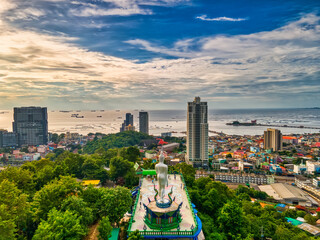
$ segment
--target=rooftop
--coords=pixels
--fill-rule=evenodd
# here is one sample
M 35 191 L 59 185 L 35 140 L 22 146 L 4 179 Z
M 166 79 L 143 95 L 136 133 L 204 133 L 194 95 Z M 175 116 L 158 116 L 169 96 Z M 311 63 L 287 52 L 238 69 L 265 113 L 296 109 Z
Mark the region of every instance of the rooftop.
M 84 180 L 83 182 L 82 180 L 82 185 L 86 186 L 90 184 L 94 185 L 98 185 L 100 182 L 100 180 Z

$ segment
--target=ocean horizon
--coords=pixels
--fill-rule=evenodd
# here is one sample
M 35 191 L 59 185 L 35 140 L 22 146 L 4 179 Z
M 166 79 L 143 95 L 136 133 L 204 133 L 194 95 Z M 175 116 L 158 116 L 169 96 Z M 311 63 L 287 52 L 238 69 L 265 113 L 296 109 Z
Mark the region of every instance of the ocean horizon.
M 233 121 L 248 122 L 255 119 L 259 124 L 268 124 L 313 127 L 320 128 L 320 109 L 316 108 L 278 108 L 218 109 L 209 109 L 208 116 L 209 130 L 228 134 L 243 135 L 262 135 L 264 130 L 268 128 L 267 126 L 231 126 L 225 124 Z M 127 112 L 131 112 L 134 116 L 134 126 L 139 129 L 138 122 L 139 124 L 138 113 L 142 109 L 128 110 L 52 110 L 48 109 L 48 124 L 49 132 L 57 133 L 68 132 L 76 132 L 84 134 L 99 132 L 108 134 L 118 132 Z M 174 132 L 173 136 L 185 136 L 182 132 L 186 131 L 186 117 L 187 113 L 186 109 L 151 110 L 143 109 L 149 112 L 149 133 L 153 135 L 158 135 L 164 132 Z M 13 110 L 0 110 L 0 128 L 12 131 Z M 277 127 L 285 134 L 319 133 L 320 129 L 291 128 L 285 127 Z M 78 114 L 79 118 L 70 116 L 73 114 Z

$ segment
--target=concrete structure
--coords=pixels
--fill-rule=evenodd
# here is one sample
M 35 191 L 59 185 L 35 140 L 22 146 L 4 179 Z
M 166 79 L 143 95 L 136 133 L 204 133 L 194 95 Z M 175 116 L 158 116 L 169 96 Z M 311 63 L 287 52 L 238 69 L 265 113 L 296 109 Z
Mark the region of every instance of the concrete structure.
M 305 231 L 306 231 L 315 236 L 320 236 L 320 229 L 314 226 L 307 223 L 303 223 L 297 226 L 297 227 Z
M 293 172 L 298 174 L 302 174 L 306 172 L 307 168 L 306 165 L 302 164 L 298 165 L 294 165 Z
M 244 162 L 241 160 L 238 162 L 239 170 L 243 171 L 247 171 L 251 169 L 253 169 L 253 165 L 247 162 Z
M 149 119 L 148 112 L 139 112 L 139 131 L 146 134 L 149 134 Z
M 272 129 L 270 128 L 266 130 L 268 131 L 264 131 L 264 149 L 272 149 L 273 151 L 277 151 L 282 150 L 282 135 L 280 131 L 281 130 L 276 129 Z
M 283 136 L 282 139 L 283 143 L 294 144 L 298 144 L 298 140 L 297 137 L 291 136 Z
M 285 203 L 290 204 L 305 206 L 312 206 L 312 201 L 308 195 L 308 194 L 296 187 L 288 184 L 282 183 L 273 183 L 275 184 L 259 186 L 260 190 L 265 192 L 269 195 L 273 197 L 275 199 Z
M 295 182 L 296 186 L 306 191 L 307 191 L 320 201 L 320 189 L 313 184 L 316 184 L 316 180 L 302 176 L 301 177 L 300 175 L 295 177 Z
M 320 162 L 317 162 L 309 160 L 307 162 L 306 160 L 307 173 L 310 174 L 320 173 Z
M 164 132 L 166 133 L 161 133 L 161 137 L 163 138 L 167 137 L 171 137 L 172 135 L 172 133 L 170 132 Z
M 207 102 L 201 102 L 199 97 L 195 97 L 194 102 L 188 102 L 187 117 L 187 153 L 186 158 L 187 162 L 193 164 L 194 167 L 199 167 L 208 168 L 208 111 Z
M 48 129 L 47 112 L 47 108 L 35 107 L 22 107 L 20 108 L 14 108 L 14 113 L 13 132 L 17 134 L 18 140 L 18 146 L 29 145 L 46 145 L 48 142 Z
M 320 186 L 320 177 L 317 177 L 313 179 L 313 183 L 314 187 L 319 188 Z
M 156 151 L 152 151 L 150 150 L 145 152 L 145 157 L 148 159 L 152 159 L 156 157 L 157 156 L 157 152 Z
M 18 145 L 18 141 L 17 134 L 12 132 L 8 132 L 5 130 L 0 130 L 0 148 L 13 147 L 17 147 Z
M 218 181 L 224 182 L 241 183 L 246 183 L 265 184 L 269 184 L 274 183 L 274 177 L 272 176 L 262 176 L 251 174 L 241 174 L 243 175 L 237 174 L 232 174 L 216 173 L 215 176 L 215 180 Z
M 174 150 L 174 149 L 179 147 L 180 144 L 178 143 L 168 143 L 170 144 L 163 145 L 162 148 L 164 151 L 170 152 Z

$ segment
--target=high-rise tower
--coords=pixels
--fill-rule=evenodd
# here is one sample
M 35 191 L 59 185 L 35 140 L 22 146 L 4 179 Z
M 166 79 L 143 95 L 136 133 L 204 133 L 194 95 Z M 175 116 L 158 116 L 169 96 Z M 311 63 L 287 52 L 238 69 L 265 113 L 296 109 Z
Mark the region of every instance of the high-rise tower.
M 280 131 L 281 130 L 268 128 L 267 131 L 264 131 L 264 149 L 272 149 L 273 151 L 277 151 L 282 150 L 282 135 Z
M 148 112 L 139 112 L 139 131 L 143 133 L 149 134 L 149 121 Z
M 126 120 L 125 118 L 126 126 L 127 126 L 131 124 L 132 127 L 133 125 L 133 115 L 130 113 L 126 113 Z
M 130 130 L 132 130 L 133 125 L 134 127 L 133 122 L 133 115 L 130 113 L 126 113 L 126 117 L 120 128 L 120 132 L 127 131 L 128 131 L 128 127 L 126 130 L 126 126 L 127 128 L 130 124 L 131 127 Z
M 20 108 L 14 108 L 14 113 L 13 132 L 17 134 L 18 140 L 18 146 L 27 145 L 46 145 L 48 141 L 48 129 L 47 112 L 47 108 L 35 107 L 22 107 Z
M 208 111 L 207 102 L 201 102 L 199 97 L 195 97 L 194 102 L 188 102 L 187 127 L 187 157 L 186 155 L 187 162 L 193 164 L 194 167 L 199 167 L 208 168 Z

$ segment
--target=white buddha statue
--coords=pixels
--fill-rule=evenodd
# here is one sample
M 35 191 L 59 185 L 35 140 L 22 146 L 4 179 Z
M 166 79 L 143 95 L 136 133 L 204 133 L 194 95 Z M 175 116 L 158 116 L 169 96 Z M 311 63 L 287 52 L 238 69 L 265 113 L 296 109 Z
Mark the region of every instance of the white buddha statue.
M 165 188 L 167 184 L 168 179 L 167 178 L 168 171 L 168 167 L 165 163 L 164 165 L 164 158 L 163 151 L 161 151 L 161 153 L 159 157 L 159 162 L 160 163 L 156 164 L 155 169 L 157 173 L 157 177 L 159 185 L 159 192 L 160 200 L 159 202 L 163 203 L 164 201 L 165 192 Z

